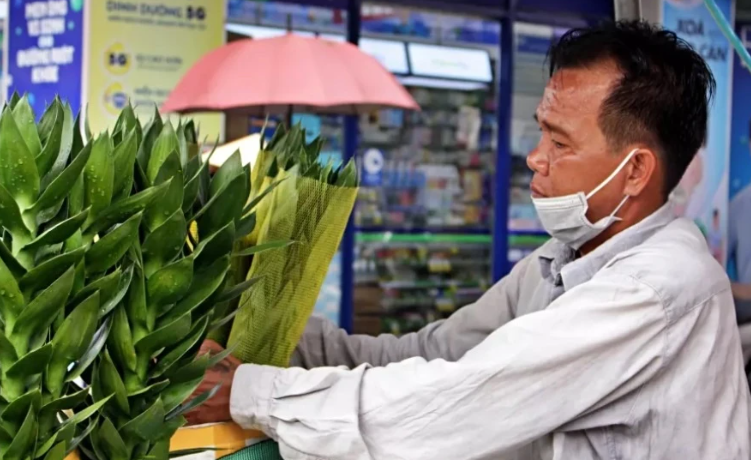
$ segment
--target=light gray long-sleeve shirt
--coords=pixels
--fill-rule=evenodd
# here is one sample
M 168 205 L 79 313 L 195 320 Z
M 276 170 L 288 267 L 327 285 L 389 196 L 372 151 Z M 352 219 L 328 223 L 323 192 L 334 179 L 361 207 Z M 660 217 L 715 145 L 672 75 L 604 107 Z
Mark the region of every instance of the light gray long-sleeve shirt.
M 341 364 L 356 368 L 280 369 L 250 365 L 239 367 L 233 385 L 231 407 L 234 420 L 242 426 L 260 428 L 279 442 L 284 459 L 494 459 L 504 458 L 535 459 L 744 460 L 750 459 L 749 397 L 729 282 L 721 267 L 714 261 L 699 230 L 689 220 L 675 219 L 667 207 L 618 235 L 587 256 L 576 260 L 572 252 L 553 240 L 523 262 L 475 304 L 461 310 L 447 320 L 405 337 L 346 337 L 334 329 L 316 332 L 311 324 L 295 360 L 305 366 Z

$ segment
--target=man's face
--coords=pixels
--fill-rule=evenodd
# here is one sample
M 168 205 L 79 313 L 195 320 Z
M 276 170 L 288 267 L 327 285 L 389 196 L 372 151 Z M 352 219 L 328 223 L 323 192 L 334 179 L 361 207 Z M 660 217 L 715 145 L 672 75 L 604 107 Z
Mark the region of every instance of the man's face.
M 555 73 L 548 84 L 535 114 L 543 134 L 539 144 L 528 156 L 527 164 L 535 173 L 531 186 L 533 197 L 556 197 L 580 192 L 589 193 L 610 175 L 623 160 L 627 152 L 612 152 L 598 122 L 601 107 L 621 74 L 615 65 L 610 61 L 580 69 L 564 69 Z M 625 174 L 620 174 L 590 199 L 588 216 L 592 222 L 610 214 L 624 197 Z

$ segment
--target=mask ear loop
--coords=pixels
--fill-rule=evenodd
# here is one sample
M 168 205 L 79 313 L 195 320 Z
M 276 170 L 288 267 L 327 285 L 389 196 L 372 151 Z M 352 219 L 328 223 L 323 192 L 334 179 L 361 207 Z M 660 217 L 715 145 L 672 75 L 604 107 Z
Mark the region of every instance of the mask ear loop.
M 625 204 L 630 197 L 627 194 L 620 203 L 611 214 L 610 217 L 618 221 L 619 221 L 623 220 L 615 215 L 619 212 L 619 211 Z
M 586 195 L 586 199 L 588 200 L 603 188 L 615 178 L 615 177 L 625 166 L 635 154 L 639 150 L 637 149 L 632 150 L 620 164 L 608 177 L 593 190 L 588 194 Z

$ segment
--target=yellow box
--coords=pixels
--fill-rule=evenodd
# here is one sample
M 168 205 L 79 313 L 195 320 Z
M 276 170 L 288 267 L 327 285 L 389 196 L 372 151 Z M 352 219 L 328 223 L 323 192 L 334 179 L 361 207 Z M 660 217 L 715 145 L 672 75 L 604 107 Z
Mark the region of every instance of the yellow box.
M 194 426 L 182 427 L 170 440 L 170 451 L 203 448 L 214 448 L 219 450 L 208 452 L 204 455 L 196 456 L 196 459 L 217 459 L 236 452 L 246 447 L 267 439 L 263 433 L 252 430 L 245 430 L 236 424 L 231 422 Z

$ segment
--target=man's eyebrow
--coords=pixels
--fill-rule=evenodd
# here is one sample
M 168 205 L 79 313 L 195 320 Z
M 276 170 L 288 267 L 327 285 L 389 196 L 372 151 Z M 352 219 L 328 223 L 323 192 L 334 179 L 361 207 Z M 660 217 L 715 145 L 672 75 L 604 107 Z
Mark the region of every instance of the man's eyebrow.
M 541 121 L 536 112 L 533 117 L 536 122 L 547 130 L 558 134 L 567 136 L 569 135 L 568 131 L 561 127 L 555 124 L 551 124 L 548 120 Z

